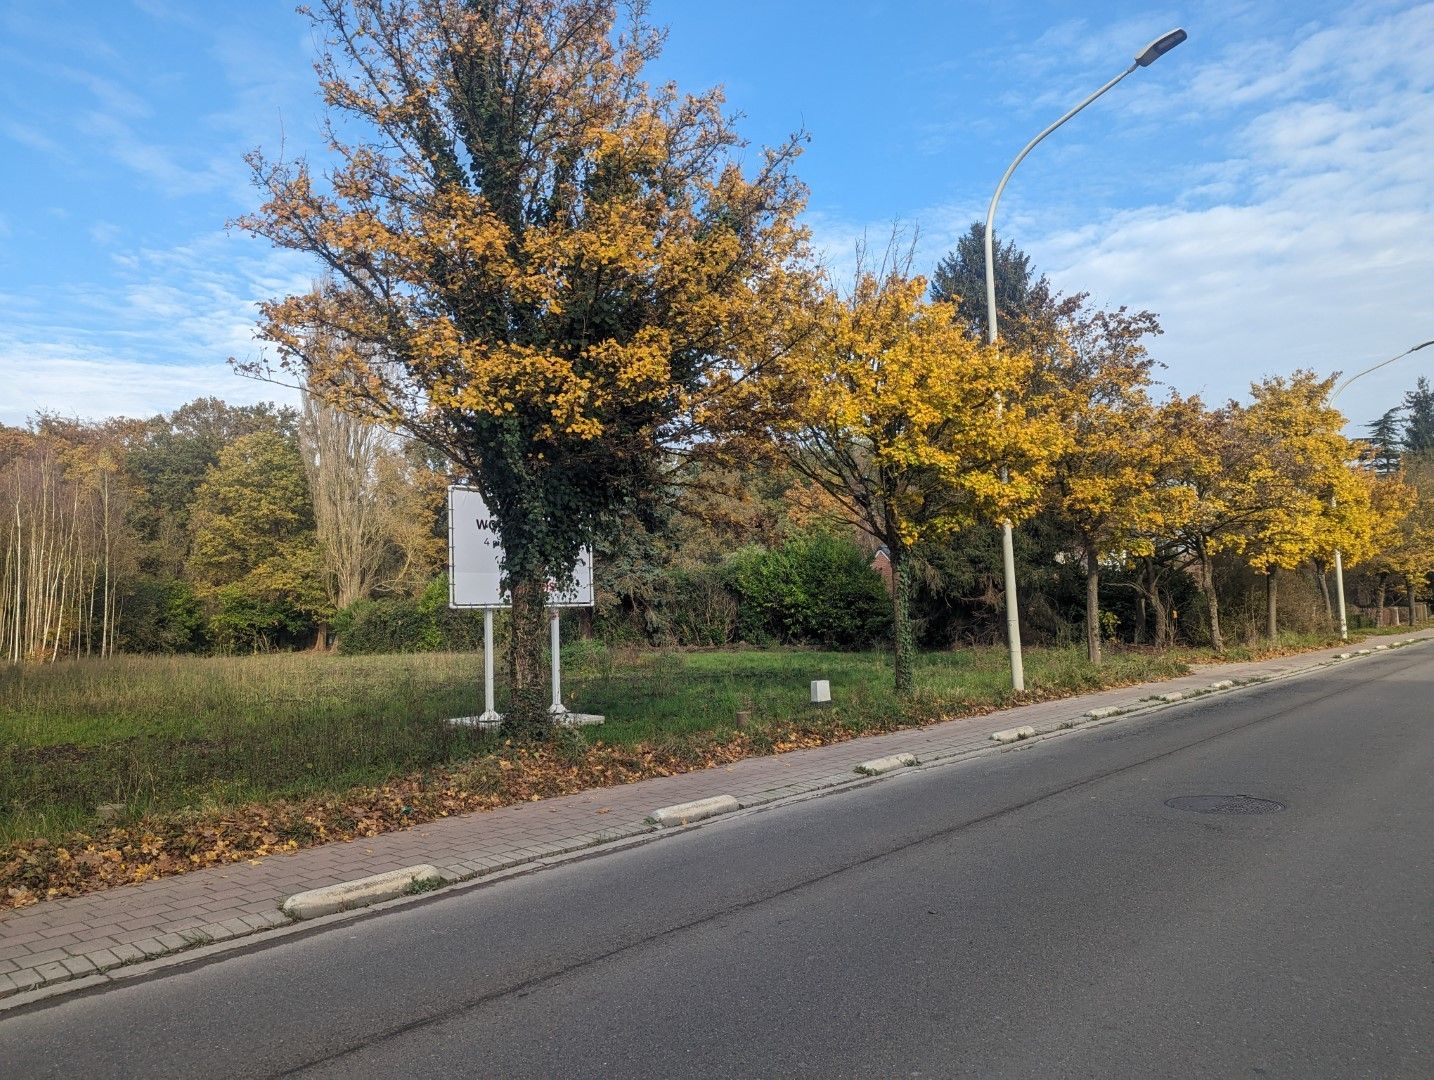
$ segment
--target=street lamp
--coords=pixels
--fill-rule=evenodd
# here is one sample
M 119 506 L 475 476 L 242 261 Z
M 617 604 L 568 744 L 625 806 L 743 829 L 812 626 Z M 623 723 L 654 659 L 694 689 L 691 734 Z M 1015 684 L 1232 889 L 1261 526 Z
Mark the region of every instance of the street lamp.
M 1411 354 L 1434 344 L 1434 338 L 1413 346 L 1401 353 L 1388 359 L 1356 373 L 1343 381 L 1330 396 L 1329 403 L 1331 407 L 1340 394 L 1352 383 L 1359 378 Z M 1346 612 L 1346 603 L 1342 567 L 1342 552 L 1336 547 L 1335 558 L 1336 588 L 1338 599 L 1339 632 L 1342 640 L 1348 641 L 1348 634 Z M 1331 495 L 1331 509 L 1337 508 L 1337 496 Z
M 993 253 L 993 222 L 1000 197 L 1013 172 L 1030 151 L 1046 137 L 1138 68 L 1148 66 L 1184 41 L 1188 35 L 1184 29 L 1177 28 L 1151 42 L 1137 54 L 1131 65 L 1039 133 L 1023 148 L 1003 174 L 990 203 L 984 229 L 987 314 L 987 340 L 990 345 L 997 344 L 998 334 Z M 1019 625 L 1011 522 L 1007 520 L 1002 523 L 1002 538 L 1007 626 L 1013 690 L 1025 690 Z M 1003 466 L 1001 472 L 1003 482 L 1008 478 L 1008 470 Z

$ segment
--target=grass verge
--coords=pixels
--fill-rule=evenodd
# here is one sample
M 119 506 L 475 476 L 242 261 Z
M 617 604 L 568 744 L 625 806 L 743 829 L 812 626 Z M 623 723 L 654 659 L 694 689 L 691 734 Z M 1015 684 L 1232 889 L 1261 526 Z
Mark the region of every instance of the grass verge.
M 990 648 L 921 656 L 917 694 L 904 702 L 892 695 L 886 656 L 795 651 L 618 652 L 582 642 L 565 651 L 568 707 L 609 717 L 599 733 L 563 733 L 551 743 L 516 747 L 444 720 L 481 711 L 476 659 L 468 654 L 355 657 L 292 654 L 238 658 L 122 658 L 0 671 L 0 908 L 400 828 L 445 816 L 695 769 L 1035 701 L 1179 675 L 1204 657 L 1192 651 L 1117 650 L 1096 670 L 1077 649 L 1030 649 L 1026 655 L 1028 693 L 1010 692 L 1004 649 Z M 807 705 L 809 680 L 830 679 L 835 705 L 818 710 Z M 751 718 L 738 728 L 738 710 Z

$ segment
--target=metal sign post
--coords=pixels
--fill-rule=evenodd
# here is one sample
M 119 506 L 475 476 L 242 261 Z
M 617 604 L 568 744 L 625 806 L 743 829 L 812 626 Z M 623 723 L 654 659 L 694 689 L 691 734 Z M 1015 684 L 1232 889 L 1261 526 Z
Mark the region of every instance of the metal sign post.
M 502 720 L 495 710 L 493 622 L 495 611 L 491 608 L 485 608 L 483 613 L 484 619 L 484 697 L 485 709 L 479 719 L 481 723 L 496 724 Z
M 550 609 L 550 642 L 552 703 L 549 711 L 554 714 L 563 714 L 568 712 L 561 699 L 560 629 L 559 609 L 555 606 Z
M 481 609 L 484 613 L 484 713 L 476 718 L 465 718 L 459 722 L 494 727 L 502 721 L 494 705 L 494 665 L 493 612 L 511 607 L 511 599 L 502 586 L 502 548 L 496 524 L 478 490 L 457 485 L 448 488 L 450 609 Z M 547 602 L 550 610 L 552 701 L 550 712 L 568 722 L 590 723 L 601 722 L 601 717 L 586 717 L 569 713 L 561 699 L 560 607 L 593 607 L 593 573 L 591 548 L 582 548 L 567 587 L 558 590 L 556 582 L 549 582 Z

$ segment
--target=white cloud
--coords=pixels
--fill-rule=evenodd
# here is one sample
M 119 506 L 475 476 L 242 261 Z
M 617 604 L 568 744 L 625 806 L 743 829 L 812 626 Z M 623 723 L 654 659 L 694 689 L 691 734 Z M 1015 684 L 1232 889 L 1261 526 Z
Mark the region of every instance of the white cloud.
M 263 345 L 254 336 L 259 300 L 308 288 L 314 276 L 307 260 L 238 235 L 215 233 L 171 249 L 124 248 L 112 256 L 121 277 L 118 287 L 93 288 L 86 284 L 0 294 L 0 320 L 8 327 L 0 358 L 0 422 L 15 424 L 39 410 L 97 416 L 114 414 L 147 415 L 170 409 L 200 394 L 220 394 L 238 401 L 267 400 L 280 393 L 279 389 L 232 374 L 227 359 L 251 360 L 260 357 Z
M 241 377 L 221 361 L 174 364 L 117 359 L 96 351 L 63 346 L 29 347 L 0 348 L 0 381 L 6 388 L 0 400 L 0 423 L 19 425 L 41 411 L 86 419 L 99 419 L 112 416 L 146 417 L 168 411 L 200 396 L 217 396 L 235 404 L 271 401 L 297 405 L 297 394 L 285 388 Z
M 1434 48 L 1434 4 L 1378 15 L 1373 23 L 1323 27 L 1283 54 L 1274 44 L 1255 44 L 1196 73 L 1190 83 L 1211 102 L 1258 105 L 1239 128 L 1230 177 L 1180 204 L 1117 212 L 1085 228 L 1048 228 L 1029 248 L 1060 287 L 1089 290 L 1105 302 L 1152 308 L 1161 314 L 1167 334 L 1156 346 L 1172 385 L 1216 398 L 1243 395 L 1251 379 L 1303 366 L 1323 372 L 1358 370 L 1434 335 L 1429 283 L 1434 282 L 1434 203 L 1427 180 L 1434 172 L 1434 97 L 1427 57 Z M 1395 365 L 1353 386 L 1339 403 L 1358 426 L 1385 410 L 1421 372 Z

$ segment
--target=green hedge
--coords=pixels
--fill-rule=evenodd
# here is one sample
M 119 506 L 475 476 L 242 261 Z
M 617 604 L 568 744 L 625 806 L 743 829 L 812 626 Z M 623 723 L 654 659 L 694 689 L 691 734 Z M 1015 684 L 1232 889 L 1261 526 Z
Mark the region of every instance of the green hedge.
M 420 596 L 415 598 L 381 598 L 359 600 L 336 614 L 332 627 L 342 652 L 356 654 L 476 650 L 482 646 L 482 617 L 480 612 L 451 610 L 448 606 L 449 589 L 446 577 L 440 576 L 431 581 Z
M 726 565 L 727 580 L 738 599 L 737 629 L 740 639 L 755 644 L 774 642 L 811 644 L 838 649 L 868 648 L 890 632 L 890 600 L 880 575 L 871 567 L 869 557 L 853 542 L 818 531 L 796 536 L 776 548 L 746 547 L 731 555 Z

